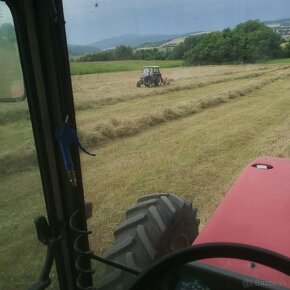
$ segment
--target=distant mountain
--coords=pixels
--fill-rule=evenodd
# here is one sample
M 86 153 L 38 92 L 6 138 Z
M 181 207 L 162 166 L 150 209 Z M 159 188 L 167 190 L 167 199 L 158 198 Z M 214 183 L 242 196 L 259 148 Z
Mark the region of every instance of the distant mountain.
M 90 53 L 92 53 L 100 51 L 100 49 L 96 47 L 93 46 L 79 45 L 68 44 L 68 46 L 69 54 L 72 55 L 76 56 L 85 54 Z
M 130 46 L 134 48 L 138 47 L 143 44 L 147 43 L 157 43 L 173 39 L 182 36 L 178 34 L 162 35 L 155 34 L 157 35 L 124 35 L 116 37 L 101 40 L 93 43 L 88 46 L 91 46 L 96 47 L 104 50 L 107 49 L 115 48 L 117 46 L 121 45 L 125 45 Z
M 172 39 L 168 40 L 170 39 L 166 39 L 166 40 L 154 42 L 149 42 L 143 43 L 139 45 L 135 48 L 142 48 L 140 49 L 145 48 L 160 47 L 161 47 L 161 46 L 169 41 L 173 40 Z
M 200 32 L 196 32 L 188 34 L 181 36 L 177 37 L 179 38 L 171 39 L 170 41 L 164 42 L 160 45 L 160 48 L 166 48 L 175 47 L 179 45 L 181 43 L 183 43 L 186 38 L 190 36 L 196 36 L 210 33 L 211 32 L 207 32 L 199 31 Z
M 284 25 L 290 25 L 290 18 L 287 18 L 283 19 L 276 20 L 266 21 L 262 22 L 266 25 L 273 25 L 278 24 L 283 26 Z

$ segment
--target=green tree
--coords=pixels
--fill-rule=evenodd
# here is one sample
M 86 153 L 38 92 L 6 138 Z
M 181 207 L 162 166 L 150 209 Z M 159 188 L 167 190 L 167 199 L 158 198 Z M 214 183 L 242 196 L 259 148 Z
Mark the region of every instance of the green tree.
M 283 44 L 282 51 L 282 57 L 284 57 L 289 58 L 290 56 L 290 38 L 288 41 Z
M 215 64 L 230 63 L 235 61 L 234 53 L 234 44 L 232 40 L 232 34 L 230 30 L 225 30 L 222 32 L 216 32 L 210 33 L 205 37 L 201 41 L 185 54 L 184 59 L 186 64 Z
M 178 59 L 182 59 L 184 55 L 185 50 L 184 45 L 184 43 L 180 43 L 179 45 L 175 47 L 169 55 L 168 58 L 171 59 L 175 60 Z
M 115 54 L 116 60 L 128 60 L 133 59 L 133 50 L 130 46 L 120 45 L 121 46 L 117 46 L 115 50 Z
M 184 43 L 184 58 L 185 64 L 191 65 L 194 64 L 211 64 L 234 63 L 252 63 L 262 59 L 269 59 L 281 56 L 282 51 L 281 46 L 281 40 L 280 36 L 272 31 L 269 27 L 258 21 L 254 20 L 251 20 L 238 25 L 232 30 L 228 28 L 220 32 L 213 32 L 198 38 L 190 37 Z
M 281 38 L 278 34 L 274 33 L 271 29 L 262 23 L 258 21 L 254 20 L 250 20 L 242 24 L 237 25 L 235 29 L 233 29 L 233 33 L 238 41 L 237 45 L 238 45 L 241 60 L 244 62 L 255 62 L 260 59 L 269 59 L 281 56 Z
M 111 61 L 116 60 L 114 50 L 109 50 L 100 52 L 94 53 L 92 53 L 81 56 L 78 60 L 78 61 L 83 62 L 100 61 Z

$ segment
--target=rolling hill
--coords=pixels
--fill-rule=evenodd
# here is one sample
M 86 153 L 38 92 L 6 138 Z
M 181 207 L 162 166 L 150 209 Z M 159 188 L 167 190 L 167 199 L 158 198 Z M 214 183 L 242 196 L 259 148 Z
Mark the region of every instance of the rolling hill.
M 155 35 L 124 35 L 116 37 L 104 39 L 90 44 L 90 46 L 105 50 L 107 49 L 114 48 L 117 46 L 121 45 L 125 45 L 130 46 L 134 48 L 138 47 L 141 45 L 150 43 L 163 42 L 169 41 L 176 38 L 180 37 L 185 35 L 171 34 L 165 35 L 161 34 L 157 34 Z
M 68 44 L 68 46 L 69 54 L 75 56 L 86 54 L 88 53 L 92 53 L 100 51 L 100 49 L 96 47 L 84 45 L 80 45 Z

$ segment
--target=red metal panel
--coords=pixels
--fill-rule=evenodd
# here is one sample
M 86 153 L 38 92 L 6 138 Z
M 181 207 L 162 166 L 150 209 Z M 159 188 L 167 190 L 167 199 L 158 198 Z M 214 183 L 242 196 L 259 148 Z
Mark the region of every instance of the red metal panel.
M 232 242 L 252 245 L 271 250 L 284 255 L 290 257 L 290 159 L 284 159 L 268 157 L 261 157 L 250 164 L 242 173 L 202 231 L 193 244 L 212 242 Z M 275 283 L 285 287 L 290 287 L 290 277 L 263 266 L 257 265 L 252 269 L 250 262 L 232 259 L 210 259 L 205 262 L 237 272 Z M 271 165 L 274 168 L 266 170 L 253 167 L 256 164 Z

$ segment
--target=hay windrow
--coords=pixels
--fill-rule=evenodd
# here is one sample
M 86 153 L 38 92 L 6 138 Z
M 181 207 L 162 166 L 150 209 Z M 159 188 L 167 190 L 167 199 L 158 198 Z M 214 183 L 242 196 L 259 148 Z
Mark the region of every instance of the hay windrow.
M 193 83 L 189 84 L 171 87 L 170 86 L 164 89 L 157 91 L 155 90 L 153 94 L 156 96 L 160 96 L 169 93 L 195 89 L 199 88 L 232 81 L 240 80 L 257 78 L 271 73 L 284 70 L 289 68 L 289 66 L 280 66 L 273 69 L 265 68 L 258 68 L 257 71 L 241 75 L 235 76 L 236 75 L 227 76 L 227 75 L 220 78 L 214 80 L 204 81 L 193 81 Z M 94 101 L 90 100 L 91 101 L 86 101 L 76 104 L 76 109 L 80 111 L 91 109 L 97 109 L 106 106 L 114 105 L 123 102 L 127 102 L 138 99 L 152 97 L 152 91 L 149 91 L 149 93 L 142 94 L 140 93 L 132 95 L 126 95 L 115 97 L 106 97 L 100 98 Z
M 149 128 L 160 124 L 165 123 L 189 116 L 207 109 L 213 107 L 229 102 L 229 101 L 238 97 L 246 96 L 276 81 L 284 79 L 290 76 L 290 72 L 282 73 L 277 75 L 263 79 L 254 84 L 236 90 L 232 90 L 222 94 L 205 98 L 195 102 L 190 101 L 171 107 L 165 108 L 161 111 L 143 115 L 137 118 L 125 119 L 112 119 L 109 121 L 97 124 L 92 133 L 82 133 L 82 141 L 88 146 L 98 146 L 105 142 L 116 139 L 135 135 Z
M 187 117 L 212 107 L 218 106 L 239 97 L 245 96 L 266 86 L 276 81 L 284 79 L 290 75 L 288 71 L 278 73 L 272 76 L 268 76 L 268 70 L 266 77 L 253 84 L 235 90 L 231 90 L 225 93 L 217 95 L 213 95 L 196 101 L 190 101 L 174 104 L 176 105 L 162 107 L 162 110 L 149 113 L 144 113 L 134 118 L 121 119 L 117 118 L 113 118 L 95 125 L 91 132 L 79 130 L 79 137 L 84 146 L 99 146 L 119 138 L 123 138 L 136 135 L 154 126 Z M 7 168 L 12 168 L 16 171 L 28 170 L 37 164 L 36 154 L 33 146 L 29 143 L 24 145 L 22 150 L 7 150 L 0 155 L 0 170 L 7 173 Z M 15 123 L 17 121 L 28 123 L 27 119 L 28 113 L 27 109 L 21 107 L 9 116 L 4 114 L 1 124 L 6 126 L 7 123 Z M 262 75 L 258 72 L 254 72 L 243 76 L 243 78 L 248 78 Z M 289 67 L 280 67 L 274 70 L 281 71 Z M 196 86 L 202 86 L 205 84 L 197 81 Z M 111 98 L 110 102 L 113 103 L 115 99 Z

